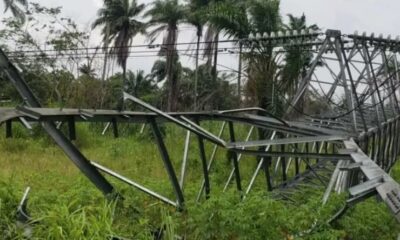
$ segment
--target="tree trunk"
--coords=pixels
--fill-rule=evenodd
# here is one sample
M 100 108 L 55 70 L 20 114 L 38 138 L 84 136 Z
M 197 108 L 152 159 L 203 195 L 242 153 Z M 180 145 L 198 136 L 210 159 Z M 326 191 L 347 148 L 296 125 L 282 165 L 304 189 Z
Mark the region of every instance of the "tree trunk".
M 117 110 L 119 111 L 123 111 L 124 109 L 124 100 L 123 95 L 126 90 L 127 86 L 126 81 L 126 61 L 122 66 L 123 73 L 122 75 L 123 79 L 122 83 L 121 94 L 120 98 L 117 104 Z
M 214 61 L 213 65 L 212 74 L 214 82 L 216 82 L 217 78 L 217 69 L 218 57 L 218 53 L 219 37 L 219 33 L 216 33 L 214 41 L 215 42 L 214 45 L 215 49 L 214 50 Z
M 174 66 L 175 57 L 176 57 L 175 51 L 176 47 L 175 45 L 176 41 L 176 27 L 169 27 L 167 41 L 168 46 L 167 47 L 167 55 L 166 59 L 167 63 L 167 83 L 168 89 L 167 89 L 169 93 L 168 96 L 168 102 L 167 109 L 169 112 L 173 112 L 177 111 L 178 85 L 178 80 L 175 72 L 176 70 Z
M 124 63 L 122 67 L 123 69 L 123 81 L 122 90 L 125 91 L 127 90 L 126 70 L 126 63 Z
M 107 23 L 106 28 L 106 36 L 104 45 L 105 53 L 103 69 L 102 78 L 102 83 L 104 89 L 105 83 L 105 78 L 107 70 L 108 58 L 108 53 L 109 39 L 110 27 L 109 23 Z
M 241 79 L 242 73 L 241 75 L 242 69 L 242 56 L 243 46 L 242 42 L 239 42 L 239 61 L 238 65 L 239 63 L 238 70 L 238 93 L 239 105 L 241 102 Z

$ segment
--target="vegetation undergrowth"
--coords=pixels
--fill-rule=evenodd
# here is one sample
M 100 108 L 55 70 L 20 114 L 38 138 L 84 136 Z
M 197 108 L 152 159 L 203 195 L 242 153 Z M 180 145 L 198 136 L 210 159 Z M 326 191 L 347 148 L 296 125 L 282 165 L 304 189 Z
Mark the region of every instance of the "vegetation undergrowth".
M 340 219 L 332 225 L 326 223 L 344 204 L 345 195 L 332 195 L 327 205 L 322 206 L 321 201 L 323 190 L 307 189 L 295 193 L 292 198 L 296 202 L 279 200 L 263 190 L 256 188 L 242 202 L 238 192 L 232 189 L 224 193 L 219 188 L 227 178 L 217 176 L 225 176 L 229 170 L 224 151 L 217 152 L 217 164 L 212 175 L 212 193 L 210 199 L 196 203 L 195 201 L 201 179 L 201 165 L 196 154 L 197 141 L 192 141 L 192 150 L 189 156 L 189 169 L 185 186 L 186 208 L 185 212 L 180 212 L 112 178 L 108 178 L 123 196 L 123 200 L 111 201 L 106 199 L 77 169 L 57 147 L 36 129 L 30 133 L 18 126 L 14 126 L 14 138 L 5 140 L 3 128 L 0 133 L 0 161 L 2 166 L 0 170 L 0 228 L 2 239 L 23 239 L 26 230 L 16 223 L 15 213 L 24 190 L 28 185 L 32 188 L 29 198 L 28 210 L 33 219 L 31 233 L 33 239 L 107 239 L 111 236 L 119 236 L 131 239 L 154 239 L 154 235 L 164 228 L 164 239 L 173 239 L 177 236 L 184 236 L 189 239 L 395 239 L 400 229 L 397 223 L 384 204 L 371 199 L 352 208 Z M 143 134 L 139 134 L 139 127 L 126 126 L 120 139 L 114 139 L 111 135 L 99 136 L 100 125 L 78 125 L 78 139 L 75 144 L 92 160 L 100 163 L 160 193 L 173 199 L 173 192 L 153 141 L 147 130 Z M 179 169 L 183 150 L 184 132 L 170 126 L 164 126 L 162 130 L 166 133 L 166 141 L 176 169 Z M 396 165 L 391 174 L 399 181 L 400 167 Z M 255 168 L 255 164 L 243 169 L 243 175 Z M 211 146 L 207 146 L 207 152 L 211 152 Z M 215 129 L 219 126 L 207 126 Z

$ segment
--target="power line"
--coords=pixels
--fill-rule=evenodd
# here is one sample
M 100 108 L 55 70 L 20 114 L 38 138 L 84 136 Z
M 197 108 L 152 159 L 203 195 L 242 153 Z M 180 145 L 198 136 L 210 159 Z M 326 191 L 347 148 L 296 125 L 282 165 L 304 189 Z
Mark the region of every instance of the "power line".
M 69 53 L 65 53 L 39 54 L 18 55 L 17 53 L 7 55 L 10 57 L 55 57 L 72 56 L 76 57 L 81 56 L 86 57 L 90 55 L 95 56 L 99 56 L 104 55 L 107 53 L 95 52 L 85 52 L 81 51 L 83 52 Z M 162 50 L 152 50 L 148 49 L 150 50 L 136 51 L 128 51 L 127 54 L 136 54 L 143 53 L 141 54 L 148 53 L 155 53 L 159 54 Z M 222 47 L 218 49 L 218 52 L 227 52 L 227 51 L 232 54 L 237 53 L 232 50 L 236 50 L 240 48 L 237 47 Z M 190 50 L 184 49 L 176 49 L 175 52 L 187 52 Z M 206 50 L 206 48 L 202 48 L 198 50 L 201 51 Z M 114 53 L 110 55 L 116 55 L 118 54 Z M 161 56 L 163 55 L 159 55 L 157 56 Z
M 181 43 L 177 43 L 169 44 L 165 43 L 159 44 L 141 44 L 137 45 L 119 46 L 111 46 L 106 48 L 102 47 L 81 47 L 73 48 L 55 49 L 33 50 L 26 50 L 10 51 L 6 52 L 6 54 L 15 53 L 19 53 L 40 52 L 52 52 L 69 51 L 73 51 L 94 50 L 98 50 L 107 49 L 109 50 L 123 48 L 148 48 L 152 49 L 153 48 L 157 48 L 165 46 L 174 46 L 193 45 L 197 45 L 197 42 L 183 42 Z M 241 41 L 239 40 L 219 40 L 218 43 L 231 43 Z M 200 44 L 210 44 L 214 43 L 214 41 L 201 41 Z
M 152 49 L 153 48 L 173 46 L 193 45 L 197 45 L 199 43 L 196 41 L 189 42 L 174 43 L 168 44 L 169 43 L 152 44 L 142 44 L 122 46 L 96 47 L 78 47 L 74 48 L 54 49 L 32 50 L 26 49 L 11 51 L 6 52 L 6 54 L 15 53 L 21 53 L 38 52 L 42 53 L 49 52 L 72 51 L 102 50 L 107 49 L 109 50 L 123 48 L 148 48 Z M 253 39 L 245 38 L 243 39 L 233 39 L 217 40 L 218 44 L 228 43 L 249 42 L 247 43 L 260 42 L 268 42 L 278 40 L 278 39 L 265 38 Z M 320 42 L 313 42 L 305 41 L 302 43 L 291 43 L 287 46 L 299 47 L 303 47 L 318 46 L 322 43 Z M 200 41 L 199 44 L 211 44 L 216 43 L 216 41 Z M 278 44 L 278 46 L 284 46 L 283 42 L 282 44 Z M 299 39 L 299 36 L 294 38 Z M 305 42 L 308 45 L 304 45 Z
M 33 60 L 43 58 L 41 59 L 56 60 L 70 60 L 75 58 L 78 59 L 82 59 L 87 57 L 83 56 L 82 56 L 58 57 L 55 56 L 51 57 L 42 56 L 38 55 L 39 56 L 32 56 L 27 59 Z M 162 57 L 162 54 L 161 56 L 157 54 L 152 54 L 150 55 L 133 55 L 126 57 L 129 58 L 149 58 Z M 238 55 L 238 53 L 226 53 L 222 52 L 218 54 L 221 55 Z M 89 57 L 89 59 L 103 59 L 103 57 L 101 56 L 96 56 L 92 57 Z M 26 57 L 20 56 L 22 57 L 13 56 L 15 57 L 10 57 L 10 59 L 23 59 Z

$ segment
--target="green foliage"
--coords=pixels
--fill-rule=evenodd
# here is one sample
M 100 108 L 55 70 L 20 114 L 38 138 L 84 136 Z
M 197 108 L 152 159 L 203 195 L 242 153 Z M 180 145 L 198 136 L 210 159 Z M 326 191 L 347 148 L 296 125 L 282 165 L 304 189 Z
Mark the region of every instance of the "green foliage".
M 339 225 L 347 230 L 346 232 L 347 238 L 357 240 L 382 239 L 396 239 L 400 231 L 400 228 L 394 217 L 386 210 L 384 210 L 386 207 L 384 203 L 378 203 L 376 199 L 371 199 L 356 206 L 352 209 L 340 220 Z
M 39 238 L 52 239 L 106 239 L 113 235 L 112 227 L 114 204 L 105 202 L 101 204 L 91 206 L 87 205 L 81 206 L 78 199 L 74 199 L 65 205 L 55 206 L 51 209 L 47 209 L 45 214 L 34 220 L 41 223 L 34 229 L 34 235 Z
M 7 12 L 9 9 L 13 15 L 20 23 L 24 23 L 26 18 L 25 13 L 24 11 L 28 4 L 27 0 L 3 0 L 4 5 L 5 9 L 4 12 Z
M 341 235 L 340 231 L 330 229 L 325 223 L 337 203 L 325 207 L 321 207 L 320 200 L 316 195 L 311 194 L 308 201 L 303 204 L 295 206 L 287 203 L 275 200 L 269 196 L 262 193 L 253 194 L 246 198 L 245 202 L 241 202 L 236 193 L 232 192 L 217 196 L 213 195 L 210 199 L 200 205 L 193 204 L 189 209 L 190 217 L 187 224 L 190 232 L 194 234 L 189 238 L 194 239 L 265 239 L 266 235 L 270 239 L 295 239 L 299 238 L 312 239 L 322 234 L 329 235 L 333 239 Z M 318 231 L 310 231 L 314 224 L 318 225 Z
M 391 239 L 397 238 L 400 227 L 383 204 L 377 204 L 374 198 L 359 204 L 333 225 L 326 223 L 343 206 L 346 196 L 333 195 L 327 205 L 321 205 L 322 190 L 303 189 L 291 197 L 294 202 L 281 200 L 261 188 L 255 190 L 242 201 L 237 190 L 221 194 L 217 186 L 208 201 L 194 202 L 202 177 L 197 142 L 191 138 L 187 179 L 185 189 L 187 211 L 179 212 L 132 188 L 110 179 L 124 198 L 110 202 L 83 176 L 37 124 L 30 133 L 19 125 L 14 125 L 14 139 L 3 139 L 4 131 L 0 130 L 0 179 L 0 234 L 3 239 L 23 239 L 23 228 L 17 225 L 15 215 L 22 189 L 28 185 L 32 187 L 28 208 L 33 218 L 33 239 L 107 239 L 115 235 L 135 239 L 151 239 L 162 230 L 165 239 L 175 239 L 178 235 L 190 239 Z M 30 4 L 25 25 L 13 18 L 3 20 L 4 28 L 0 33 L 1 45 L 15 44 L 8 49 L 36 49 L 42 56 L 33 58 L 22 53 L 16 56 L 16 63 L 22 70 L 22 75 L 45 106 L 85 108 L 114 108 L 120 101 L 122 89 L 160 108 L 193 110 L 195 80 L 198 81 L 198 108 L 205 110 L 235 108 L 238 101 L 233 85 L 229 83 L 233 78 L 233 74 L 218 74 L 210 61 L 194 70 L 182 67 L 176 47 L 179 24 L 186 20 L 196 27 L 198 40 L 203 36 L 203 26 L 209 26 L 205 41 L 211 43 L 205 48 L 210 57 L 217 46 L 219 33 L 234 38 L 244 38 L 250 33 L 267 33 L 284 28 L 292 30 L 316 29 L 315 25 L 307 26 L 305 16 L 298 18 L 289 15 L 289 25 L 283 25 L 279 10 L 279 0 L 220 1 L 192 0 L 187 7 L 176 0 L 156 0 L 145 15 L 150 18 L 147 26 L 136 19 L 145 7 L 133 0 L 107 0 L 93 26 L 101 26 L 105 42 L 112 40 L 117 61 L 123 68 L 123 74 L 118 73 L 103 81 L 98 78 L 92 57 L 79 59 L 68 56 L 66 49 L 86 47 L 89 34 L 79 28 L 73 20 L 61 16 L 61 8 L 48 8 L 36 3 Z M 113 139 L 111 132 L 99 137 L 104 124 L 90 124 L 89 127 L 77 124 L 78 139 L 74 143 L 89 159 L 100 163 L 172 199 L 174 195 L 149 126 L 145 126 L 143 135 L 139 133 L 142 126 L 120 125 L 120 139 Z M 294 95 L 299 77 L 307 71 L 312 55 L 303 53 L 297 49 L 290 48 L 283 62 L 273 53 L 271 44 L 262 43 L 258 45 L 244 46 L 248 51 L 242 54 L 247 78 L 246 91 L 246 104 L 260 106 L 275 114 L 282 114 L 287 107 L 281 96 Z M 145 32 L 145 27 L 152 27 L 149 36 L 152 41 L 160 33 L 166 33 L 160 55 L 162 59 L 156 62 L 150 74 L 146 75 L 143 71 L 133 72 L 126 69 L 129 45 L 137 34 Z M 180 168 L 185 132 L 164 123 L 161 127 L 175 170 Z M 212 185 L 221 186 L 230 170 L 226 152 L 219 150 L 211 177 Z M 5 77 L 0 75 L 0 99 L 12 99 L 12 104 L 23 102 Z M 32 36 L 38 32 L 48 33 L 47 42 L 63 59 L 56 59 L 40 49 L 43 43 Z M 252 174 L 254 161 L 241 166 L 243 177 Z M 317 99 L 308 98 L 306 104 L 311 109 L 321 108 Z M 391 174 L 400 181 L 400 167 L 396 166 Z M 127 104 L 126 109 L 137 110 L 137 106 Z M 215 132 L 218 126 L 203 124 Z M 206 144 L 207 154 L 212 147 Z M 66 125 L 60 129 L 67 132 Z
M 163 46 L 160 51 L 160 55 L 165 57 L 166 61 L 165 70 L 167 81 L 166 83 L 168 96 L 167 107 L 168 111 L 177 111 L 178 103 L 179 77 L 181 66 L 178 60 L 179 58 L 176 45 L 178 38 L 178 24 L 185 19 L 185 10 L 178 0 L 156 0 L 151 4 L 151 8 L 145 13 L 144 17 L 149 17 L 148 27 L 157 27 L 149 33 L 149 39 L 153 42 L 158 35 L 163 32 L 166 32 L 163 42 Z
M 115 55 L 118 65 L 122 67 L 124 80 L 126 80 L 126 67 L 130 49 L 129 46 L 132 42 L 133 38 L 139 33 L 144 34 L 146 30 L 145 27 L 146 25 L 138 19 L 145 7 L 145 4 L 138 4 L 136 0 L 114 0 L 110 1 L 104 1 L 104 7 L 98 11 L 98 17 L 92 25 L 92 28 L 103 27 L 102 30 L 103 40 L 106 46 L 112 41 L 114 48 L 111 48 L 110 53 Z
M 196 153 L 197 145 L 195 141 L 190 145 L 192 150 L 189 156 L 189 170 L 185 189 L 187 211 L 181 213 L 128 186 L 111 180 L 124 198 L 116 202 L 108 202 L 96 188 L 85 178 L 54 144 L 48 144 L 42 134 L 34 134 L 19 138 L 5 140 L 1 136 L 0 151 L 7 154 L 0 155 L 1 162 L 0 177 L 5 180 L 0 183 L 0 229 L 13 239 L 22 234 L 23 229 L 17 227 L 15 220 L 15 211 L 24 188 L 28 184 L 32 187 L 28 208 L 35 222 L 32 233 L 35 239 L 105 239 L 112 235 L 135 239 L 152 239 L 152 235 L 161 229 L 165 230 L 163 239 L 172 239 L 176 236 L 184 236 L 189 239 L 393 239 L 399 231 L 399 225 L 383 204 L 378 204 L 372 199 L 349 210 L 347 214 L 333 226 L 326 223 L 344 204 L 345 195 L 333 195 L 326 206 L 322 206 L 321 199 L 323 192 L 312 188 L 303 189 L 291 197 L 295 202 L 279 200 L 259 189 L 255 189 L 241 202 L 239 192 L 233 190 L 223 193 L 216 186 L 223 184 L 225 178 L 220 179 L 215 175 L 222 176 L 228 175 L 225 152 L 218 152 L 216 165 L 212 177 L 213 191 L 210 199 L 198 203 L 194 201 L 201 178 L 201 164 Z M 94 124 L 89 126 L 77 124 L 78 139 L 76 143 L 90 159 L 108 167 L 166 196 L 173 197 L 173 192 L 153 139 L 147 133 L 143 135 L 139 133 L 140 126 L 130 127 L 121 126 L 121 139 L 113 139 L 111 132 L 104 136 L 99 136 L 102 126 Z M 165 139 L 174 165 L 177 169 L 180 165 L 182 149 L 184 132 L 166 123 L 164 127 Z M 242 166 L 243 177 L 250 173 L 253 169 Z M 205 127 L 217 132 L 217 127 L 204 122 Z M 397 177 L 400 167 L 396 166 L 393 170 L 393 176 Z M 207 153 L 211 150 L 210 145 L 206 145 Z M 244 129 L 238 128 L 238 137 Z
M 16 195 L 15 189 L 13 188 L 14 184 L 14 179 L 11 178 L 7 181 L 1 181 L 0 184 L 0 232 L 3 239 L 16 239 L 22 236 L 22 230 L 17 227 L 15 219 L 16 219 L 16 211 L 18 203 L 18 199 Z

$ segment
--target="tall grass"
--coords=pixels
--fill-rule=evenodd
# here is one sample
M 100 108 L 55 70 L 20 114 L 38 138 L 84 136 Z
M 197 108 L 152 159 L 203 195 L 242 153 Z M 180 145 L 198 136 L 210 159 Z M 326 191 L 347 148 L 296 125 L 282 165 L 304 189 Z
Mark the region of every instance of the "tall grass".
M 28 208 L 34 222 L 32 239 L 107 239 L 111 236 L 119 236 L 134 239 L 152 239 L 155 232 L 165 228 L 164 239 L 173 239 L 177 236 L 184 236 L 188 239 L 394 239 L 399 231 L 399 226 L 384 205 L 372 199 L 358 205 L 333 226 L 327 225 L 326 221 L 344 204 L 344 195 L 338 196 L 334 195 L 327 206 L 321 206 L 322 190 L 307 189 L 292 196 L 296 200 L 296 204 L 289 201 L 279 201 L 269 195 L 263 187 L 256 188 L 243 203 L 234 188 L 223 194 L 221 190 L 231 168 L 225 151 L 218 151 L 214 168 L 211 173 L 212 194 L 209 200 L 196 204 L 195 200 L 202 178 L 197 139 L 193 135 L 191 141 L 185 190 L 187 211 L 179 212 L 128 186 L 111 178 L 108 178 L 123 196 L 123 200 L 109 202 L 80 172 L 53 142 L 36 127 L 31 133 L 19 126 L 14 126 L 14 139 L 4 139 L 4 129 L 0 130 L 0 233 L 1 239 L 23 239 L 23 230 L 16 225 L 15 214 L 19 200 L 26 186 L 32 187 Z M 78 139 L 75 143 L 89 159 L 106 166 L 174 200 L 174 194 L 152 136 L 147 128 L 144 134 L 139 134 L 140 126 L 123 126 L 120 139 L 115 139 L 108 133 L 101 137 L 102 124 L 77 124 Z M 178 174 L 182 159 L 185 131 L 166 124 L 162 129 L 175 169 Z M 243 181 L 247 183 L 257 162 L 253 157 L 244 157 L 240 164 Z M 248 128 L 237 126 L 237 139 L 245 139 Z M 218 131 L 219 126 L 207 123 L 203 124 L 214 133 Z M 400 181 L 400 167 L 396 166 L 391 174 Z M 211 154 L 212 146 L 206 142 L 207 155 Z M 262 176 L 257 184 L 262 186 Z M 228 138 L 225 132 L 224 138 Z

